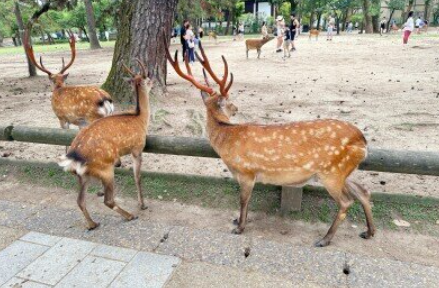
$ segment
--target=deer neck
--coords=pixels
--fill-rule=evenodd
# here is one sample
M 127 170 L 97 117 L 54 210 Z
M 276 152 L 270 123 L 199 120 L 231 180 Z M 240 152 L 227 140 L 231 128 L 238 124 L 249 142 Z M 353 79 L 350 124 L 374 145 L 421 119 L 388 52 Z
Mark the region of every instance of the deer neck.
M 226 138 L 224 135 L 227 134 L 227 128 L 232 126 L 232 125 L 228 117 L 214 109 L 208 107 L 207 112 L 207 130 L 208 134 L 211 144 L 216 151 L 217 147 L 221 147 L 222 143 Z
M 150 115 L 149 94 L 149 93 L 144 85 L 135 86 L 137 90 L 138 89 L 137 93 L 136 93 L 138 96 L 136 108 L 136 114 L 142 119 L 145 124 L 148 124 Z

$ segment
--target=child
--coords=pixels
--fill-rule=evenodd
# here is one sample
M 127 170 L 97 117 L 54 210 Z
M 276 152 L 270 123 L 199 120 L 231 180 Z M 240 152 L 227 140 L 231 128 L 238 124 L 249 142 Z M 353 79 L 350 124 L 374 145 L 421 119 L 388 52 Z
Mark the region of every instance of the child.
M 284 53 L 284 58 L 288 57 L 289 58 L 291 57 L 290 50 L 291 49 L 289 49 L 292 42 L 292 35 L 291 30 L 287 27 L 285 27 L 283 31 L 284 39 L 283 43 Z

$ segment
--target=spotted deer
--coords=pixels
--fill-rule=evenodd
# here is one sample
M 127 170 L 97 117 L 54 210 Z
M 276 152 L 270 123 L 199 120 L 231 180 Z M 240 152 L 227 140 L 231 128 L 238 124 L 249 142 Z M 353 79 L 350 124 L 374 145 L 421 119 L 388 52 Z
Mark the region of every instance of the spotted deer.
M 262 46 L 264 45 L 273 39 L 274 39 L 274 36 L 268 36 L 261 39 L 248 39 L 245 41 L 246 49 L 246 55 L 248 60 L 249 54 L 249 50 L 257 50 L 257 54 L 258 54 L 257 58 L 259 59 L 260 58 L 261 50 Z
M 314 28 L 310 30 L 309 35 L 309 39 L 310 41 L 313 36 L 317 39 L 316 40 L 317 42 L 320 33 L 320 29 L 316 29 Z
M 137 75 L 124 65 L 124 69 L 132 76 L 129 81 L 136 92 L 136 108 L 134 112 L 113 115 L 97 120 L 87 127 L 83 128 L 74 139 L 68 152 L 58 164 L 65 170 L 77 175 L 80 186 L 77 202 L 86 219 L 89 231 L 100 225 L 92 220 L 86 208 L 85 197 L 90 178 L 95 178 L 101 181 L 104 188 L 104 201 L 105 205 L 122 215 L 127 221 L 137 218 L 132 214 L 126 211 L 117 205 L 114 198 L 114 163 L 122 156 L 131 154 L 133 161 L 133 171 L 138 194 L 138 200 L 141 210 L 146 209 L 140 183 L 140 170 L 142 159 L 142 152 L 145 145 L 150 114 L 149 103 L 149 93 L 153 83 L 147 76 L 145 66 L 138 60 L 141 73 Z
M 356 199 L 361 202 L 366 216 L 367 230 L 359 235 L 363 238 L 368 239 L 374 236 L 375 230 L 373 222 L 370 200 L 370 193 L 359 184 L 347 178 L 359 165 L 366 158 L 367 148 L 366 141 L 361 131 L 349 123 L 333 119 L 295 122 L 283 124 L 266 125 L 258 124 L 233 124 L 230 119 L 239 109 L 229 101 L 229 91 L 233 82 L 233 74 L 230 74 L 230 82 L 227 84 L 228 74 L 228 67 L 226 59 L 222 57 L 224 64 L 224 75 L 221 80 L 212 70 L 208 59 L 201 45 L 200 50 L 202 58 L 197 54 L 198 59 L 203 67 L 203 71 L 206 84 L 202 84 L 195 79 L 186 60 L 186 74 L 181 69 L 177 61 L 178 55 L 177 50 L 173 60 L 168 49 L 166 56 L 178 75 L 191 83 L 201 91 L 201 95 L 207 111 L 207 130 L 211 145 L 227 166 L 240 186 L 240 215 L 237 227 L 232 232 L 240 235 L 245 229 L 249 202 L 255 182 L 268 183 L 278 185 L 303 185 L 310 180 L 316 179 L 321 182 L 338 205 L 339 209 L 338 213 L 326 235 L 314 245 L 321 247 L 329 245 L 340 223 L 345 219 L 348 209 Z M 214 91 L 209 84 L 205 70 L 219 86 L 219 92 Z
M 42 57 L 40 57 L 40 64 L 36 61 L 33 48 L 29 41 L 30 29 L 26 29 L 24 39 L 25 50 L 32 63 L 40 70 L 48 75 L 49 79 L 53 82 L 54 86 L 51 100 L 52 108 L 54 112 L 59 120 L 61 128 L 68 129 L 70 124 L 78 126 L 81 128 L 86 126 L 96 120 L 109 115 L 113 113 L 114 109 L 112 98 L 107 92 L 97 87 L 91 86 L 66 86 L 65 82 L 69 74 L 65 73 L 72 65 L 76 57 L 75 40 L 74 35 L 70 33 L 69 42 L 71 53 L 71 60 L 66 66 L 62 57 L 62 69 L 57 73 L 53 73 L 46 69 L 42 61 Z

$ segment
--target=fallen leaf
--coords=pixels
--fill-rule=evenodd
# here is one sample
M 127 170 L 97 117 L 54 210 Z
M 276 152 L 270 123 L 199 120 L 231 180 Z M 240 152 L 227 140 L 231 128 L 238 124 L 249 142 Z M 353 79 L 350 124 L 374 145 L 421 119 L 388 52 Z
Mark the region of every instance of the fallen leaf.
M 393 221 L 393 222 L 396 226 L 401 227 L 410 227 L 410 223 L 404 220 L 396 219 L 394 220 Z

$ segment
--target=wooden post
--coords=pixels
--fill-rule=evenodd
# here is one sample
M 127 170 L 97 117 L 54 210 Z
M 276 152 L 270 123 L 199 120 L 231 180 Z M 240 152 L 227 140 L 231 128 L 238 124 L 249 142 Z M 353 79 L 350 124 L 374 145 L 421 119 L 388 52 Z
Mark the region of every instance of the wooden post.
M 301 206 L 303 189 L 302 187 L 288 186 L 282 186 L 281 201 L 281 211 L 282 215 L 286 215 L 291 211 L 299 211 L 301 210 Z

